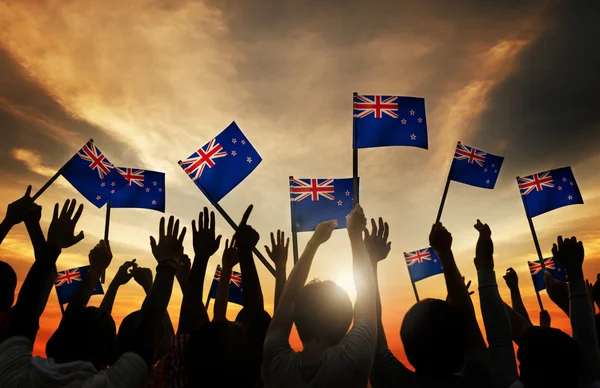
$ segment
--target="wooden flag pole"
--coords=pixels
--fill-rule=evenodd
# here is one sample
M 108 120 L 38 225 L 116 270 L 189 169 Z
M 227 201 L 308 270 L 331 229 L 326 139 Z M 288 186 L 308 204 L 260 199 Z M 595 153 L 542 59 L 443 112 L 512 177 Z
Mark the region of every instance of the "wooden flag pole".
M 109 245 L 109 230 L 110 222 L 111 204 L 110 199 L 106 204 L 106 212 L 105 225 L 104 238 L 105 244 Z M 102 275 L 100 280 L 103 285 L 105 282 L 106 271 L 104 271 Z
M 358 179 L 359 174 L 358 159 L 358 150 L 356 147 L 356 119 L 353 112 L 353 207 L 359 202 L 359 177 Z M 357 92 L 353 92 L 353 107 L 354 105 L 354 99 L 357 95 Z
M 417 290 L 415 282 L 412 281 L 412 279 L 411 279 L 411 283 L 416 300 L 417 303 L 421 301 L 420 300 Z
M 291 225 L 292 241 L 292 245 L 293 259 L 294 265 L 296 264 L 299 258 L 298 245 L 297 234 L 297 230 L 295 220 L 295 202 L 291 200 L 290 199 L 291 217 Z M 289 176 L 289 181 L 293 180 L 293 176 Z
M 32 200 L 34 201 L 38 199 L 48 188 L 62 173 L 68 164 L 69 162 L 73 157 L 66 162 L 68 163 L 63 164 L 63 165 L 46 183 L 33 195 Z M 93 138 L 88 141 L 93 142 Z
M 436 219 L 436 224 L 440 221 L 442 213 L 446 199 L 449 189 L 450 183 L 450 177 L 448 176 L 444 190 L 441 201 L 438 211 Z
M 536 250 L 543 272 L 547 271 L 546 270 L 544 260 L 541 249 L 532 219 L 529 215 L 529 213 L 526 202 L 524 200 L 523 203 L 526 215 Z M 541 310 L 545 310 L 544 309 L 541 298 L 538 290 L 536 288 L 536 294 L 539 305 Z M 517 176 L 517 184 L 519 178 Z
M 32 198 L 32 201 L 36 201 L 52 184 L 62 173 L 64 170 L 67 164 L 65 164 L 34 194 Z

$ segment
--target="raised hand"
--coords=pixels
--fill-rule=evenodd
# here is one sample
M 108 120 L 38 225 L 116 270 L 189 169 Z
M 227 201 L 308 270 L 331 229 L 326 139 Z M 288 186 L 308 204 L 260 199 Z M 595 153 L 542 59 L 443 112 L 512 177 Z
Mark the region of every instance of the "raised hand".
M 167 263 L 167 265 L 177 268 L 178 262 L 183 253 L 183 242 L 187 228 L 183 227 L 181 233 L 179 233 L 179 220 L 175 221 L 173 216 L 170 216 L 167 228 L 165 229 L 165 218 L 161 217 L 159 228 L 159 239 L 158 244 L 153 236 L 150 236 L 150 241 L 152 252 L 159 265 L 163 263 Z
M 544 273 L 544 278 L 546 285 L 546 290 L 551 300 L 569 316 L 569 307 L 570 305 L 568 284 L 555 279 L 550 272 L 546 271 Z
M 90 251 L 89 255 L 90 271 L 94 271 L 97 273 L 101 273 L 106 270 L 109 266 L 111 262 L 113 256 L 108 243 L 103 240 L 99 240 L 101 241 Z
M 479 231 L 479 237 L 476 248 L 476 256 L 474 261 L 477 270 L 479 271 L 483 269 L 494 269 L 493 253 L 494 251 L 493 243 L 491 237 L 491 231 L 490 227 L 486 224 L 482 224 L 480 220 L 477 220 L 477 223 L 474 225 L 475 229 Z
M 135 281 L 148 293 L 152 286 L 153 282 L 153 277 L 151 269 L 140 267 L 136 267 L 131 273 Z
M 265 249 L 267 253 L 270 258 L 274 263 L 276 268 L 285 268 L 287 263 L 288 255 L 289 241 L 289 237 L 285 239 L 284 231 L 278 230 L 276 240 L 274 233 L 270 234 L 272 249 L 265 245 Z
M 66 200 L 59 215 L 59 205 L 55 203 L 53 218 L 49 227 L 47 240 L 49 244 L 61 249 L 70 247 L 81 241 L 84 237 L 83 230 L 76 235 L 74 233 L 76 225 L 83 211 L 83 204 L 80 205 L 75 213 L 75 208 L 77 204 L 75 199 L 72 200 Z
M 465 287 L 469 295 L 473 295 L 474 293 L 474 291 L 471 291 L 469 290 L 472 282 L 471 281 L 470 279 L 465 285 Z M 465 281 L 465 277 L 463 275 L 463 282 Z
M 336 220 L 328 220 L 330 221 L 325 221 L 318 224 L 310 240 L 320 245 L 324 243 L 329 240 L 333 231 L 337 228 L 338 224 Z
M 582 266 L 584 258 L 584 248 L 581 241 L 577 241 L 576 237 L 568 238 L 563 240 L 562 236 L 558 236 L 556 244 L 553 244 L 552 252 L 554 258 L 566 269 L 569 278 L 583 278 Z
M 518 276 L 515 270 L 511 267 L 506 270 L 506 274 L 503 277 L 509 289 L 513 290 L 514 289 L 518 289 Z
M 215 214 L 211 210 L 210 215 L 207 207 L 204 207 L 203 212 L 199 212 L 198 227 L 196 228 L 195 220 L 192 221 L 193 235 L 193 245 L 196 257 L 197 258 L 203 258 L 207 260 L 217 251 L 220 245 L 221 235 L 216 236 L 215 229 Z
M 387 241 L 389 234 L 389 225 L 380 217 L 378 221 L 379 223 L 379 227 L 374 219 L 371 219 L 371 234 L 365 227 L 364 234 L 364 242 L 369 255 L 369 257 L 374 264 L 386 258 L 391 250 L 391 242 Z
M 25 195 L 16 201 L 8 205 L 4 221 L 11 226 L 17 225 L 22 222 L 25 218 L 27 213 L 31 210 L 31 205 L 34 203 L 30 195 L 32 187 L 33 186 L 29 185 L 26 190 Z
M 32 202 L 29 206 L 29 207 L 25 212 L 23 220 L 27 226 L 28 223 L 29 224 L 39 224 L 42 214 L 42 207 Z
M 439 256 L 446 256 L 445 254 L 451 251 L 451 248 L 453 239 L 451 233 L 445 228 L 441 222 L 439 222 L 433 225 L 429 237 L 430 245 Z
M 117 272 L 113 281 L 118 285 L 123 285 L 129 282 L 132 277 L 137 267 L 136 258 L 131 261 L 127 261 L 122 264 L 119 268 Z
M 232 239 L 231 245 L 229 245 L 229 239 L 226 240 L 225 249 L 223 253 L 222 262 L 223 268 L 231 269 L 239 263 L 239 257 L 234 237 Z
M 540 327 L 547 328 L 551 327 L 551 317 L 548 311 L 546 310 L 542 310 L 541 312 L 540 310 L 540 315 L 539 319 L 540 323 Z
M 348 234 L 355 236 L 360 235 L 361 237 L 366 225 L 366 218 L 364 214 L 364 211 L 360 204 L 356 204 L 351 212 L 347 218 L 347 226 Z M 337 228 L 337 221 L 336 226 Z
M 246 250 L 252 250 L 257 244 L 260 238 L 260 236 L 247 222 L 252 211 L 254 205 L 250 205 L 245 212 L 239 225 L 238 224 L 238 229 L 234 236 L 236 242 L 239 249 Z

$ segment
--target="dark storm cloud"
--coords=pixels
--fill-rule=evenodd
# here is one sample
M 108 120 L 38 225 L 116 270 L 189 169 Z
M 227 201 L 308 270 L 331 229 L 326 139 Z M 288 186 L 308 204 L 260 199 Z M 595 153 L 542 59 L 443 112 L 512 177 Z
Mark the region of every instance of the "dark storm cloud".
M 515 71 L 491 93 L 488 108 L 481 118 L 476 144 L 509 144 L 502 152 L 507 158 L 507 165 L 517 174 L 533 173 L 537 171 L 520 171 L 518 167 L 524 163 L 539 165 L 539 169 L 547 169 L 576 163 L 597 152 L 600 145 L 600 43 L 600 1 L 563 1 L 549 11 L 547 26 L 542 35 L 519 55 Z
M 316 0 L 252 0 L 241 2 L 233 0 L 220 0 L 211 2 L 221 9 L 228 28 L 242 55 L 241 63 L 236 66 L 242 80 L 251 84 L 259 82 L 276 84 L 279 79 L 302 79 L 315 77 L 322 87 L 324 83 L 333 96 L 326 97 L 327 104 L 341 105 L 348 103 L 348 89 L 361 85 L 361 74 L 369 77 L 378 71 L 380 66 L 391 67 L 389 60 L 382 60 L 381 51 L 390 51 L 384 58 L 394 58 L 398 61 L 396 77 L 389 78 L 389 93 L 408 93 L 403 80 L 410 79 L 418 85 L 411 85 L 418 94 L 428 98 L 428 106 L 435 107 L 446 93 L 464 85 L 464 80 L 469 79 L 476 70 L 473 58 L 503 40 L 518 39 L 527 34 L 528 26 L 547 5 L 547 1 L 427 1 L 415 2 L 388 0 L 373 1 L 347 0 L 322 1 Z M 273 105 L 286 101 L 291 105 L 299 103 L 295 88 L 283 85 L 278 94 L 263 93 L 261 100 L 266 114 Z M 301 41 L 307 37 L 313 37 L 318 44 L 298 58 L 294 52 L 303 49 Z M 322 57 L 333 57 L 335 62 L 323 65 Z M 263 42 L 273 42 L 278 49 L 267 50 L 273 46 Z M 387 45 L 368 45 L 374 42 L 387 42 Z M 298 62 L 305 64 L 304 68 L 298 66 Z M 356 56 L 357 47 L 362 54 Z M 388 73 L 380 77 L 394 76 Z
M 3 175 L 24 177 L 34 182 L 38 180 L 42 182 L 45 178 L 29 171 L 23 163 L 14 159 L 10 152 L 14 149 L 19 148 L 30 150 L 37 154 L 43 155 L 43 159 L 49 167 L 59 168 L 62 161 L 68 160 L 81 144 L 91 138 L 102 145 L 101 149 L 106 152 L 111 149 L 115 152 L 120 148 L 118 143 L 106 136 L 101 129 L 85 120 L 74 116 L 69 112 L 50 94 L 40 86 L 38 82 L 30 77 L 8 52 L 0 47 L 0 117 L 0 134 L 2 138 L 0 145 L 0 171 Z

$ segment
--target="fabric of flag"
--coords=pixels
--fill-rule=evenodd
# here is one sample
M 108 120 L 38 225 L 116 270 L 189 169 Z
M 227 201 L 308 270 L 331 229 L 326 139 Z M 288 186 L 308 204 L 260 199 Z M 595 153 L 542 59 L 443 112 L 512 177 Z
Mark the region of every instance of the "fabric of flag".
M 228 301 L 243 306 L 244 303 L 242 283 L 242 276 L 240 272 L 232 271 L 229 287 L 229 294 Z M 221 275 L 221 266 L 217 264 L 217 266 L 211 287 L 209 293 L 209 298 L 216 299 L 217 295 L 217 291 Z
M 179 162 L 182 168 L 207 197 L 213 201 L 217 202 L 225 196 L 248 176 L 262 161 L 261 157 L 234 121 L 216 137 L 184 160 Z
M 57 276 L 55 282 L 55 286 L 60 304 L 65 304 L 69 302 L 72 296 L 86 276 L 87 276 L 90 266 L 85 266 L 57 272 Z M 104 291 L 99 280 L 91 295 L 104 294 Z
M 528 262 L 529 268 L 536 291 L 540 291 L 546 289 L 546 284 L 544 278 L 544 273 L 541 265 L 539 260 L 532 262 Z M 544 264 L 547 271 L 557 280 L 564 282 L 568 282 L 568 277 L 566 272 L 564 268 L 557 262 L 552 258 L 544 258 Z
M 453 160 L 451 166 L 449 176 L 450 180 L 460 182 L 469 185 L 489 189 L 493 189 L 496 183 L 504 158 L 500 156 L 494 155 L 463 144 L 458 142 Z
M 409 273 L 412 282 L 416 282 L 435 275 L 443 273 L 441 262 L 432 248 L 425 248 L 414 252 L 404 253 L 406 263 Z
M 86 199 L 99 208 L 103 206 L 110 198 L 112 193 L 127 184 L 126 180 L 120 175 L 102 152 L 97 148 L 91 139 L 66 163 L 60 174 L 79 191 Z
M 116 170 L 127 180 L 127 185 L 116 191 L 112 196 L 110 205 L 114 208 L 140 208 L 156 210 L 161 212 L 165 212 L 165 174 L 161 172 L 129 168 L 116 167 Z
M 427 127 L 425 111 L 425 103 L 424 98 L 380 95 L 354 95 L 353 112 L 355 129 L 354 138 L 354 148 L 367 148 L 389 146 L 409 146 L 427 149 L 428 145 Z
M 556 169 L 539 173 L 524 177 L 517 177 L 517 181 L 527 215 L 532 218 L 561 207 L 577 204 L 583 204 L 583 199 L 570 166 Z
M 317 225 L 321 222 L 334 219 L 338 221 L 338 229 L 346 228 L 346 218 L 352 210 L 353 204 L 353 178 L 338 179 L 326 178 L 325 179 L 315 178 L 303 179 L 291 177 L 289 181 L 290 187 L 290 193 L 292 221 L 295 224 L 296 232 L 314 231 Z

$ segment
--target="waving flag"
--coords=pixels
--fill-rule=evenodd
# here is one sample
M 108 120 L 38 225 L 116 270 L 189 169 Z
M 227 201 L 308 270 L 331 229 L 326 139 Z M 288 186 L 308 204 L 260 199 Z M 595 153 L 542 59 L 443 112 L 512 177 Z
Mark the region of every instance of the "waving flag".
M 96 146 L 91 139 L 66 163 L 60 174 L 75 187 L 86 199 L 99 208 L 103 206 L 111 197 L 111 191 L 117 190 L 126 185 L 126 181 L 115 169 L 105 156 Z
M 532 218 L 561 207 L 577 204 L 583 204 L 583 199 L 572 171 L 570 167 L 564 167 L 523 177 L 517 177 L 518 188 L 519 187 L 526 212 L 530 218 Z
M 218 202 L 248 176 L 263 160 L 234 121 L 228 127 L 217 136 L 184 160 L 179 162 L 182 168 L 206 196 L 213 201 Z
M 452 163 L 449 176 L 451 180 L 482 188 L 493 189 L 496 183 L 504 158 L 500 156 L 494 155 L 463 144 L 458 142 Z
M 57 272 L 57 276 L 55 282 L 55 286 L 60 304 L 65 304 L 69 302 L 72 296 L 88 273 L 90 266 L 79 267 Z M 100 281 L 99 280 L 91 295 L 104 294 Z
M 404 253 L 404 256 L 411 280 L 413 283 L 435 275 L 443 273 L 441 262 L 432 248 L 425 248 L 414 252 Z
M 244 299 L 243 297 L 242 280 L 242 276 L 240 272 L 232 271 L 229 287 L 229 302 L 235 303 L 243 306 Z M 221 276 L 221 271 L 222 269 L 220 265 L 217 266 L 211 287 L 209 293 L 209 298 L 216 299 L 217 295 L 217 291 L 219 283 Z
M 127 182 L 126 186 L 113 193 L 111 200 L 111 207 L 116 208 L 141 208 L 155 210 L 165 212 L 165 174 L 160 172 L 130 168 L 116 167 L 116 169 Z
M 546 287 L 543 270 L 539 260 L 532 262 L 528 262 L 529 268 L 536 291 L 540 291 L 545 289 Z M 567 282 L 568 280 L 567 274 L 564 268 L 557 262 L 552 258 L 544 258 L 544 264 L 546 269 L 555 279 L 563 282 Z
M 302 179 L 290 177 L 290 193 L 292 216 L 292 220 L 295 224 L 297 232 L 310 231 L 314 231 L 317 225 L 321 222 L 334 219 L 338 221 L 338 229 L 342 228 L 346 228 L 346 218 L 351 211 L 353 206 L 352 202 L 353 194 L 353 178 L 335 179 L 322 179 L 318 178 Z
M 428 149 L 428 141 L 424 99 L 415 97 L 388 96 L 378 95 L 354 95 L 353 114 L 355 119 L 354 148 L 367 148 L 387 146 L 409 146 Z

